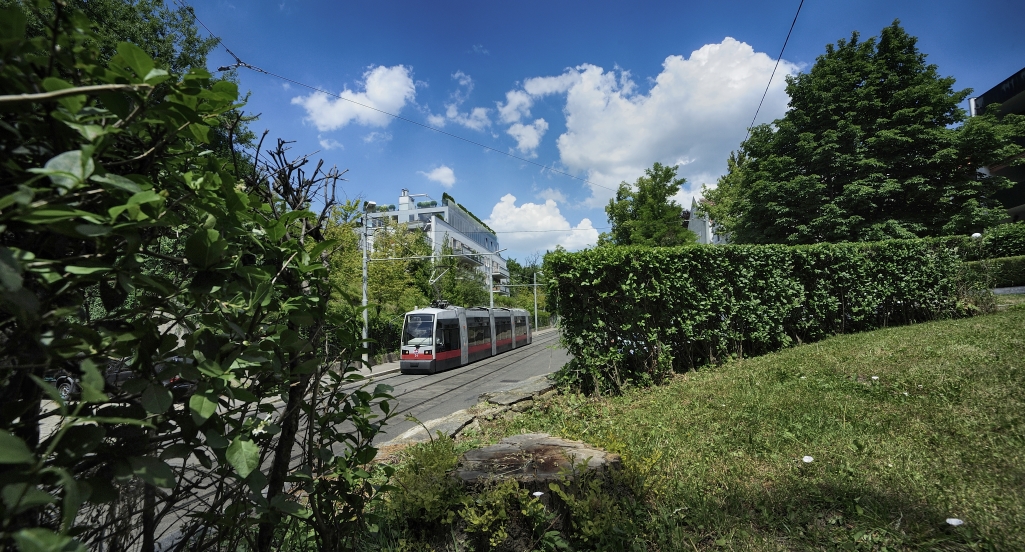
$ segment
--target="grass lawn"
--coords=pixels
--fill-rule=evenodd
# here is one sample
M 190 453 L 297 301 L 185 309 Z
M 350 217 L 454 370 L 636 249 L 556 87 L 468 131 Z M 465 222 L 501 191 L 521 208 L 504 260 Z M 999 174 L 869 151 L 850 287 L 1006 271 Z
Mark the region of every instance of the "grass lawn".
M 643 511 L 634 510 L 634 547 L 655 550 L 901 550 L 1025 549 L 1025 304 L 1015 298 L 996 314 L 841 336 L 777 353 L 680 375 L 667 385 L 607 398 L 557 397 L 516 418 L 487 424 L 467 445 L 512 434 L 539 431 L 585 441 L 622 454 L 626 471 L 643 483 Z M 947 524 L 947 517 L 965 521 L 959 528 Z

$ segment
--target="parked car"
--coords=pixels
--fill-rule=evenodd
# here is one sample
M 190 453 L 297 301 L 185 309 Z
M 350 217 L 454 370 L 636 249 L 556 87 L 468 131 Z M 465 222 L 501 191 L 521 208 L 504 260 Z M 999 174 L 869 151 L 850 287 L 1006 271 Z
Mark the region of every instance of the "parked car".
M 120 390 L 124 383 L 136 378 L 137 374 L 130 369 L 130 359 L 123 359 L 109 362 L 103 373 L 106 391 L 113 392 Z M 53 383 L 56 387 L 62 399 L 67 400 L 77 397 L 81 394 L 80 376 L 62 368 L 53 377 Z M 195 392 L 196 382 L 184 379 L 175 373 L 165 378 L 161 377 L 162 384 L 169 390 L 176 401 L 183 401 L 189 397 Z M 182 362 L 191 363 L 191 359 L 185 359 L 174 357 L 168 361 L 155 365 L 156 372 L 159 377 L 162 372 L 172 370 L 174 365 Z

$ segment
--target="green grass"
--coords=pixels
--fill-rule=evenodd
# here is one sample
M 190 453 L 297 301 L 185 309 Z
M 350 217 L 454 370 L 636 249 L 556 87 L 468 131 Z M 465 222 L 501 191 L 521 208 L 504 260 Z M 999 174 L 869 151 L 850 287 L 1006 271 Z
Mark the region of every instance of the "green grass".
M 645 509 L 636 514 L 635 546 L 655 550 L 953 550 L 976 549 L 1025 550 L 1025 367 L 1025 307 L 1013 300 L 1003 312 L 967 319 L 937 322 L 837 337 L 758 358 L 746 359 L 678 376 L 668 386 L 631 390 L 618 397 L 560 396 L 517 418 L 485 425 L 476 440 L 487 441 L 511 434 L 538 430 L 582 440 L 622 454 L 628 475 L 643 484 Z M 946 524 L 945 518 L 961 518 L 966 524 L 955 529 Z M 800 460 L 807 454 L 815 459 L 808 465 Z

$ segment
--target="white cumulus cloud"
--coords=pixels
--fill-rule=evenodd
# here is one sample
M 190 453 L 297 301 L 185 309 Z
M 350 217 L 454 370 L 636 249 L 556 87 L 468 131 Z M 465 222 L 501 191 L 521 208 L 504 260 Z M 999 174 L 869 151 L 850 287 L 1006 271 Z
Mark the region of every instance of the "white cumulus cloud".
M 714 185 L 716 178 L 724 172 L 729 153 L 740 146 L 776 61 L 765 53 L 756 52 L 747 44 L 726 36 L 722 43 L 705 45 L 687 57 L 676 55 L 665 58 L 662 70 L 653 80 L 649 90 L 641 93 L 628 71 L 617 68 L 607 71 L 598 66 L 587 64 L 568 69 L 561 75 L 531 78 L 524 81 L 521 90 L 508 91 L 506 104 L 499 104 L 499 112 L 504 122 L 522 125 L 520 117 L 528 115 L 535 99 L 552 94 L 565 94 L 566 131 L 556 139 L 561 161 L 570 171 L 585 173 L 588 180 L 595 183 L 588 205 L 599 206 L 606 204 L 620 181 L 632 182 L 656 161 L 679 166 L 678 174 L 689 181 L 676 200 L 687 206 L 702 184 Z M 787 106 L 784 75 L 796 72 L 799 67 L 784 60 L 772 82 L 759 116 L 759 124 L 782 116 Z
M 525 254 L 537 251 L 554 250 L 559 244 L 569 250 L 575 250 L 594 245 L 598 238 L 598 233 L 589 219 L 584 218 L 575 227 L 562 215 L 555 201 L 550 198 L 543 203 L 526 203 L 516 206 L 516 197 L 511 194 L 505 194 L 493 208 L 489 217 L 486 221 L 498 234 L 501 245 L 508 248 L 517 254 Z
M 378 66 L 371 68 L 363 74 L 362 91 L 354 91 L 346 88 L 338 95 L 345 99 L 333 98 L 322 92 L 315 92 L 307 96 L 292 97 L 291 104 L 303 106 L 307 114 L 306 120 L 312 123 L 321 131 L 329 131 L 341 128 L 353 122 L 365 126 L 386 127 L 393 117 L 381 112 L 397 113 L 409 102 L 415 100 L 415 86 L 409 69 L 401 64 L 392 67 Z M 368 106 L 382 111 L 375 111 L 363 106 Z
M 340 149 L 344 149 L 344 145 L 336 140 L 331 138 L 323 139 L 323 138 L 318 140 L 320 144 L 325 150 Z
M 467 101 L 474 88 L 474 83 L 471 77 L 461 71 L 458 71 L 451 76 L 457 82 L 458 87 L 451 95 L 451 101 L 445 105 L 445 114 L 438 114 L 428 113 L 427 118 L 428 123 L 432 126 L 440 128 L 451 122 L 472 130 L 482 131 L 491 125 L 490 114 L 490 108 L 476 107 L 466 112 L 460 111 L 461 105 Z
M 457 180 L 452 169 L 444 165 L 440 166 L 427 172 L 422 171 L 418 171 L 419 174 L 423 175 L 430 180 L 437 182 L 446 188 L 451 188 Z
M 536 157 L 535 151 L 548 128 L 548 124 L 543 118 L 539 118 L 531 124 L 527 125 L 520 123 L 516 123 L 510 126 L 507 130 L 508 134 L 517 140 L 517 150 L 531 157 Z

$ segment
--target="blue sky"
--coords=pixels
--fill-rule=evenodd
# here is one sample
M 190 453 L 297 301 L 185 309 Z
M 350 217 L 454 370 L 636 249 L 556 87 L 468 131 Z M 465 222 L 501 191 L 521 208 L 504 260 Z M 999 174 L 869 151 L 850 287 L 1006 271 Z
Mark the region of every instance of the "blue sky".
M 394 204 L 402 188 L 438 199 L 446 191 L 495 228 L 507 255 L 521 260 L 560 244 L 572 250 L 588 246 L 608 224 L 603 208 L 620 181 L 632 182 L 656 161 L 675 165 L 688 182 L 676 200 L 690 207 L 690 199 L 724 172 L 728 154 L 740 144 L 761 97 L 799 1 L 638 2 L 352 2 L 212 0 L 193 4 L 197 14 L 244 62 L 577 177 L 573 178 L 244 68 L 239 74 L 242 90 L 251 92 L 247 110 L 261 116 L 252 129 L 293 141 L 294 153 L 312 153 L 349 172 L 340 194 Z M 806 1 L 758 118 L 763 123 L 782 116 L 787 106 L 783 75 L 808 69 L 828 44 L 858 31 L 867 39 L 898 18 L 943 75 L 957 78 L 956 89 L 973 88 L 978 95 L 1025 66 L 1025 11 L 1012 1 Z M 211 70 L 234 61 L 220 48 L 210 56 Z

